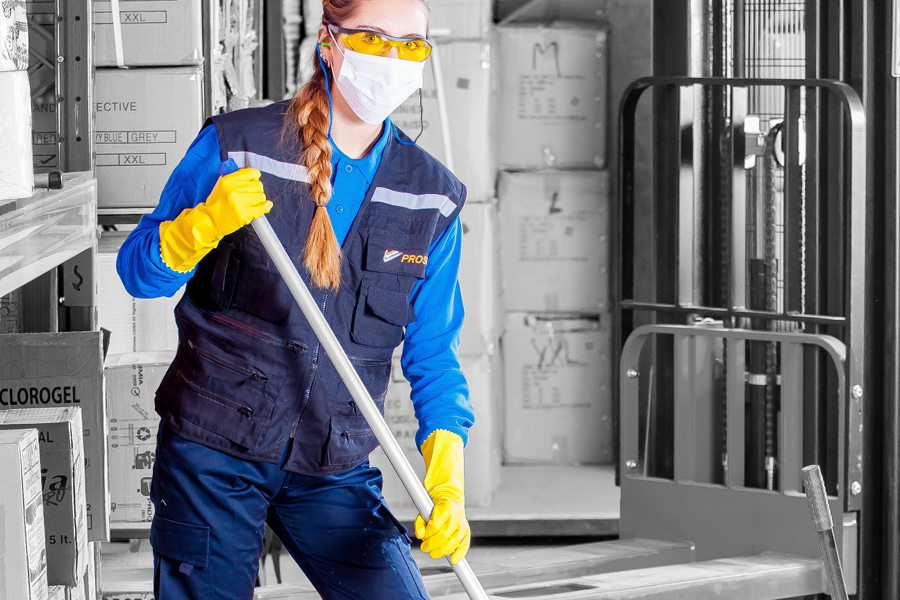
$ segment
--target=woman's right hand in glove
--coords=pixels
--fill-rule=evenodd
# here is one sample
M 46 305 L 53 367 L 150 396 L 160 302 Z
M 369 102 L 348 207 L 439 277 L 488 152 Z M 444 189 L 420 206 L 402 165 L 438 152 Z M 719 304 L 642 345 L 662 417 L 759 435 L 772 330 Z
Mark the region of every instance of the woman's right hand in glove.
M 220 240 L 227 235 L 236 231 L 270 210 L 273 204 L 266 199 L 258 169 L 245 168 L 220 177 L 207 199 L 193 208 L 184 210 L 172 221 L 163 222 L 160 226 L 160 251 L 164 263 L 174 271 L 184 273 L 190 272 L 210 250 L 216 247 Z

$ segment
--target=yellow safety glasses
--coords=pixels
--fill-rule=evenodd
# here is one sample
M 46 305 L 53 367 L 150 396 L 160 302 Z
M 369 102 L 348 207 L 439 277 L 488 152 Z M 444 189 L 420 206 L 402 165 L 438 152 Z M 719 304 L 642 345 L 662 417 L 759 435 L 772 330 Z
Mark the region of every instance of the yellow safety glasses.
M 392 48 L 397 48 L 397 54 L 400 59 L 418 62 L 426 60 L 432 51 L 432 44 L 424 38 L 398 38 L 369 30 L 355 29 L 346 29 L 329 24 L 328 29 L 339 34 L 345 45 L 352 50 L 363 54 L 383 56 L 388 54 Z

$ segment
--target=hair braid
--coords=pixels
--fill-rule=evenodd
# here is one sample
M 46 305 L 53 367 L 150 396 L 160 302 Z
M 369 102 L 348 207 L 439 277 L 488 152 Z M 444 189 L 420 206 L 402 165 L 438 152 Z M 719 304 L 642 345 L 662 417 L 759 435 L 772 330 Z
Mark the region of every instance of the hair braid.
M 328 139 L 329 123 L 329 102 L 325 87 L 326 74 L 317 63 L 313 77 L 306 83 L 292 101 L 288 110 L 288 115 L 293 115 L 291 128 L 302 140 L 301 160 L 305 164 L 311 186 L 310 195 L 316 207 L 308 235 L 304 255 L 304 266 L 309 271 L 313 284 L 321 288 L 337 291 L 340 285 L 342 252 L 336 238 L 326 207 L 332 193 L 331 179 L 332 169 L 331 161 L 332 149 Z

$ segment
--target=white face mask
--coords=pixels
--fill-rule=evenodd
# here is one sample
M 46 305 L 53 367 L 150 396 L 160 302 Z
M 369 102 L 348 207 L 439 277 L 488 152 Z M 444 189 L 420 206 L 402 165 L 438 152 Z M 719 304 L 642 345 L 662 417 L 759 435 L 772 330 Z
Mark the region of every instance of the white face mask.
M 380 124 L 416 90 L 422 87 L 424 62 L 419 62 L 365 54 L 346 49 L 342 51 L 343 61 L 337 83 L 337 87 L 356 115 L 365 122 L 371 124 Z M 333 46 L 338 46 L 336 39 Z

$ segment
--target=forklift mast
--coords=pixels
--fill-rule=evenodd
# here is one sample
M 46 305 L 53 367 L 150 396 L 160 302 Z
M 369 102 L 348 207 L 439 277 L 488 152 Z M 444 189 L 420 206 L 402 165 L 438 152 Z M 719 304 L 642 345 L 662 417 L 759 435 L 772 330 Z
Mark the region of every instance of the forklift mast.
M 801 482 L 801 468 L 814 463 L 822 467 L 850 594 L 869 600 L 896 597 L 896 548 L 881 536 L 882 522 L 898 522 L 881 507 L 896 510 L 897 498 L 883 490 L 881 444 L 890 431 L 878 416 L 896 413 L 896 400 L 876 381 L 899 357 L 884 355 L 885 325 L 897 322 L 877 292 L 891 281 L 877 252 L 897 239 L 886 241 L 876 234 L 891 215 L 883 202 L 872 200 L 872 135 L 872 54 L 877 32 L 891 29 L 876 22 L 868 3 L 769 0 L 661 0 L 654 3 L 654 76 L 636 81 L 622 99 L 619 115 L 618 205 L 615 211 L 615 291 L 620 482 L 622 490 L 621 537 L 694 541 L 699 561 L 772 552 L 820 557 Z

